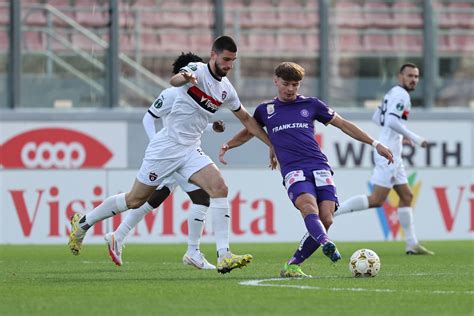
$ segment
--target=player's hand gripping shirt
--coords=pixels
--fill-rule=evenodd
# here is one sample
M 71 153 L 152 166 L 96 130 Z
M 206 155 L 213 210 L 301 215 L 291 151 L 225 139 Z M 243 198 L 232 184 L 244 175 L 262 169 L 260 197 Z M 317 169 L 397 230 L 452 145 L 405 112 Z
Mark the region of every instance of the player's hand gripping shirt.
M 219 79 L 212 73 L 208 64 L 200 63 L 191 63 L 181 70 L 194 73 L 197 79 L 197 84 L 195 85 L 188 83 L 178 88 L 178 92 L 171 111 L 167 119 L 167 125 L 166 132 L 168 137 L 177 143 L 185 145 L 199 144 L 202 133 L 214 114 L 222 107 L 226 107 L 234 111 L 240 110 L 241 103 L 235 90 L 229 80 L 225 77 Z
M 322 152 L 315 138 L 314 120 L 318 121 L 326 125 L 333 119 L 335 112 L 317 98 L 297 96 L 296 100 L 289 102 L 281 102 L 276 98 L 271 101 L 260 104 L 255 110 L 254 117 L 260 125 L 266 127 L 270 140 L 273 146 L 280 165 L 282 175 L 284 176 L 291 171 L 301 169 L 316 170 L 320 169 L 331 170 L 327 158 Z
M 381 128 L 379 137 L 379 141 L 387 146 L 392 150 L 395 161 L 401 162 L 402 143 L 403 136 L 391 128 L 386 123 L 389 116 L 393 116 L 400 120 L 400 119 L 407 120 L 411 109 L 411 101 L 408 92 L 400 86 L 394 86 L 384 97 L 381 105 L 377 110 L 373 119 Z M 379 155 L 375 155 L 375 161 L 377 162 L 386 163 L 386 159 Z

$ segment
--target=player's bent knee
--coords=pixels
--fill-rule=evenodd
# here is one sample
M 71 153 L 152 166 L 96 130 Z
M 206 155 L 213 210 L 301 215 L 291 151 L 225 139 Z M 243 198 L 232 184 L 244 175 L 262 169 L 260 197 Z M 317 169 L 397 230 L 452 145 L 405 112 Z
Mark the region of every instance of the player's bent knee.
M 128 201 L 127 203 L 127 207 L 128 205 L 129 209 L 134 209 L 138 208 L 144 204 L 145 202 L 144 198 L 143 200 L 134 200 L 129 203 Z
M 136 197 L 131 195 L 127 195 L 126 198 L 126 203 L 128 208 L 130 209 L 134 209 L 138 208 L 146 202 L 146 198 Z
M 193 204 L 198 205 L 202 205 L 208 207 L 210 203 L 210 197 L 208 193 L 202 189 L 198 189 L 187 193 Z
M 215 184 L 209 188 L 209 195 L 212 197 L 227 197 L 228 195 L 228 188 L 226 184 L 222 181 L 223 182 Z
M 301 206 L 300 211 L 304 218 L 305 216 L 312 214 L 318 214 L 319 216 L 319 210 L 313 204 L 309 203 L 306 203 Z
M 371 198 L 373 199 L 369 199 L 369 207 L 372 208 L 377 208 L 382 206 L 384 202 L 385 199 L 377 198 Z
M 413 195 L 412 193 L 408 193 L 406 194 L 402 197 L 400 198 L 402 202 L 406 205 L 411 205 L 413 199 Z
M 327 231 L 333 223 L 333 219 L 332 216 L 326 216 L 322 218 L 321 219 L 321 220 L 326 229 Z

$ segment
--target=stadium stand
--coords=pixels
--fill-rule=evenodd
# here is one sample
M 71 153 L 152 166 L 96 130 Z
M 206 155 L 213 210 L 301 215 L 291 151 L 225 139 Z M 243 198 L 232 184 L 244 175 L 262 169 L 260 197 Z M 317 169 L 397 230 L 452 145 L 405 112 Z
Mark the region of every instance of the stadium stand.
M 9 10 L 8 6 L 0 6 L 0 25 L 5 25 L 9 24 Z
M 27 51 L 28 52 L 34 52 L 41 51 L 43 48 L 43 34 L 38 32 L 23 32 L 23 49 Z
M 395 1 L 393 5 L 394 19 L 396 22 L 396 27 L 414 28 L 417 29 L 422 28 L 422 19 L 420 5 L 415 2 L 411 1 Z
M 341 27 L 356 28 L 361 28 L 365 27 L 367 22 L 364 17 L 363 13 L 363 9 L 359 1 L 349 1 L 343 0 L 336 3 L 336 19 L 337 25 Z
M 242 62 L 242 76 L 265 74 L 272 70 L 270 66 L 274 61 L 289 57 L 301 63 L 309 62 L 314 63 L 319 54 L 319 16 L 317 0 L 234 0 L 224 1 L 225 23 L 225 32 L 238 40 L 240 56 L 254 60 Z M 213 36 L 214 17 L 212 0 L 122 0 L 119 6 L 120 50 L 156 74 L 168 75 L 164 70 L 173 56 L 182 51 L 193 51 L 204 56 L 208 55 Z M 417 61 L 423 56 L 423 6 L 420 0 L 335 0 L 330 2 L 330 49 L 335 59 L 350 58 L 362 59 L 375 58 L 380 61 L 407 57 Z M 22 4 L 23 32 L 22 46 L 25 53 L 45 53 L 49 47 L 56 55 L 76 55 L 68 46 L 72 46 L 93 54 L 98 58 L 105 50 L 92 40 L 84 36 L 68 23 L 48 10 L 44 3 L 53 6 L 93 33 L 106 40 L 109 18 L 106 0 L 23 0 Z M 474 53 L 474 0 L 447 1 L 443 0 L 432 0 L 437 28 L 437 52 L 441 58 L 458 59 L 463 60 Z M 0 49 L 4 53 L 7 49 L 8 3 L 0 3 Z M 56 34 L 66 41 L 67 46 L 50 35 Z M 268 64 L 260 62 L 265 57 L 272 59 Z M 53 22 L 49 29 L 49 19 Z
M 9 42 L 8 35 L 6 31 L 0 31 L 0 52 L 5 52 L 8 50 L 9 46 Z
M 472 13 L 474 9 L 474 2 L 448 2 L 446 9 L 450 15 L 451 21 L 455 26 L 463 28 L 474 28 L 474 21 Z
M 387 3 L 381 2 L 367 2 L 364 7 L 365 15 L 365 20 L 368 27 L 385 28 L 393 28 L 395 25 L 395 20 L 392 14 L 391 6 Z
M 121 2 L 119 21 L 122 32 L 126 38 L 120 40 L 123 47 L 135 43 L 144 54 L 160 53 L 172 53 L 185 47 L 189 47 L 199 52 L 207 52 L 213 25 L 212 1 L 186 0 L 139 0 Z M 415 1 L 351 0 L 340 0 L 333 3 L 331 9 L 335 17 L 331 24 L 337 37 L 338 48 L 343 52 L 360 53 L 364 52 L 390 54 L 399 41 L 402 48 L 414 53 L 421 52 L 422 41 L 420 33 L 422 29 L 422 17 L 420 3 Z M 297 55 L 306 55 L 308 51 L 317 49 L 319 43 L 305 33 L 317 33 L 318 14 L 317 9 L 317 1 L 305 0 L 238 0 L 225 2 L 226 13 L 225 20 L 228 33 L 234 33 L 237 15 L 240 23 L 241 51 L 251 53 L 262 53 L 293 52 Z M 108 23 L 106 0 L 50 0 L 46 2 L 56 7 L 85 27 L 95 30 L 105 29 Z M 474 1 L 434 1 L 435 9 L 440 29 L 453 31 L 474 29 Z M 447 39 L 441 36 L 438 49 L 442 52 L 472 52 L 473 32 L 460 34 L 454 32 L 451 38 Z M 40 5 L 46 1 L 23 0 L 23 17 L 27 27 L 47 27 L 47 10 L 40 10 Z M 93 49 L 94 44 L 90 42 L 90 48 L 78 35 L 70 38 L 78 42 L 76 46 L 86 49 Z M 54 26 L 60 29 L 69 27 L 63 20 L 53 17 Z M 29 46 L 41 49 L 41 41 L 35 36 L 29 36 L 34 43 Z M 4 13 L 0 23 L 7 24 Z M 0 12 L 8 12 L 6 7 L 1 7 Z M 134 51 L 129 46 L 126 51 Z M 400 32 L 405 28 L 408 32 Z M 140 34 L 135 30 L 142 30 Z

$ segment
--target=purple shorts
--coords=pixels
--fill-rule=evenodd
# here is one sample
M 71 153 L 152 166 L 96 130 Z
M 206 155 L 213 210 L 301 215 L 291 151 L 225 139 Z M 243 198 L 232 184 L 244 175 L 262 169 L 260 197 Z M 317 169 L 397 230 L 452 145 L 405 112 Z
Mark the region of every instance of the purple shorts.
M 288 195 L 291 201 L 295 204 L 296 199 L 303 193 L 308 193 L 314 196 L 318 203 L 325 200 L 334 201 L 336 204 L 336 209 L 339 204 L 335 185 L 330 185 L 316 186 L 314 176 L 311 171 L 304 171 L 305 181 L 296 182 L 291 185 L 288 190 Z

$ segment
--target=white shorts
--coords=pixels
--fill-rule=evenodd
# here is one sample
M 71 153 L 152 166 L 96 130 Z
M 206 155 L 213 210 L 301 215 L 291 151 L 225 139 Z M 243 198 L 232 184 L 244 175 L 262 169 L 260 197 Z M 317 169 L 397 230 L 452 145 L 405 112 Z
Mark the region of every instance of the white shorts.
M 174 173 L 173 175 L 169 177 L 164 180 L 163 181 L 161 185 L 167 187 L 172 193 L 177 186 L 178 186 L 185 192 L 191 192 L 200 189 L 199 187 L 189 182 L 179 174 L 178 173 Z
M 175 143 L 167 139 L 163 139 L 159 142 L 154 142 L 150 143 L 145 153 L 145 157 L 137 174 L 137 180 L 146 185 L 155 186 L 159 189 L 166 185 L 171 183 L 175 173 L 181 177 L 180 182 L 184 184 L 188 182 L 190 177 L 195 173 L 213 162 L 202 150 L 198 145 L 190 146 Z M 193 190 L 189 186 L 186 190 Z M 161 146 L 152 146 L 157 143 Z
M 408 183 L 406 172 L 403 163 L 393 164 L 388 165 L 386 161 L 383 163 L 376 163 L 371 179 L 371 183 L 385 188 L 391 188 L 396 185 L 400 185 Z

